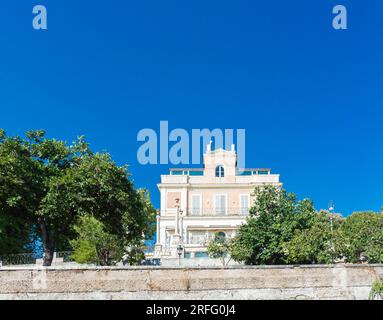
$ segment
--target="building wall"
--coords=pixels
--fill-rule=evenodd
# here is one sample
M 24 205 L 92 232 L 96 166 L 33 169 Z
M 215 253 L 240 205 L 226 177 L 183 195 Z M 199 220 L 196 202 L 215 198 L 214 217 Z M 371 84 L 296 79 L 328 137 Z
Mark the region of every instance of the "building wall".
M 237 171 L 236 164 L 237 158 L 233 145 L 230 151 L 220 149 L 212 151 L 210 145 L 203 157 L 203 175 L 192 175 L 193 169 L 170 169 L 170 174 L 161 176 L 161 181 L 158 185 L 161 196 L 161 204 L 157 226 L 159 238 L 157 238 L 157 255 L 161 254 L 160 246 L 175 246 L 181 242 L 186 245 L 190 244 L 187 240 L 191 238 L 204 238 L 204 232 L 208 238 L 215 232 L 224 232 L 228 236 L 232 236 L 237 229 L 245 222 L 248 211 L 254 201 L 253 193 L 256 186 L 270 184 L 280 186 L 279 175 L 274 174 L 268 169 L 247 169 L 247 174 L 241 176 Z M 197 213 L 193 210 L 193 195 L 200 195 L 199 209 Z M 225 195 L 225 204 L 221 198 L 219 207 L 217 211 L 216 195 Z M 247 195 L 249 200 L 245 207 L 241 205 L 241 195 Z M 222 166 L 224 170 L 224 175 L 215 176 L 217 166 Z M 176 221 L 177 206 L 181 210 L 179 215 L 180 219 L 177 225 Z M 179 239 L 179 235 L 175 235 L 175 225 L 179 226 L 179 233 L 183 239 Z M 207 239 L 201 242 L 200 248 L 204 248 Z M 168 247 L 164 251 L 169 252 Z M 193 240 L 193 245 L 197 242 Z
M 202 201 L 202 208 L 206 210 L 202 211 L 204 215 L 211 215 L 215 206 L 215 196 L 219 194 L 223 194 L 227 196 L 227 207 L 230 209 L 235 208 L 240 209 L 240 195 L 245 194 L 249 195 L 250 199 L 250 205 L 253 198 L 251 195 L 254 191 L 254 187 L 252 186 L 245 188 L 217 188 L 213 186 L 211 188 L 205 189 L 191 189 L 189 193 L 189 204 L 191 204 L 191 198 L 193 194 L 201 195 Z M 237 215 L 241 212 L 232 210 L 228 213 Z
M 383 276 L 383 265 L 352 265 L 331 267 L 318 265 L 316 266 L 271 266 L 259 267 L 235 266 L 228 268 L 209 268 L 205 267 L 188 269 L 172 268 L 135 267 L 125 268 L 114 267 L 94 268 L 61 268 L 57 267 L 45 268 L 0 268 L 0 299 L 196 299 L 200 300 L 209 299 L 367 299 L 374 280 Z

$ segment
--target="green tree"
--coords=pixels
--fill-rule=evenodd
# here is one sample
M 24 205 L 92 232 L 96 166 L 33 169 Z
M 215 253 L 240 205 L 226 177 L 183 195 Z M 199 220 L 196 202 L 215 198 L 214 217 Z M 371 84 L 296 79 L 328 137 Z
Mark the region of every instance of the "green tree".
M 127 247 L 125 252 L 123 262 L 125 266 L 125 264 L 132 265 L 140 265 L 145 258 L 145 252 L 144 254 L 145 247 L 142 243 L 141 244 L 131 245 Z
M 307 228 L 311 225 L 315 216 L 315 211 L 312 201 L 306 199 L 297 203 L 296 196 L 292 193 L 288 193 L 283 189 L 273 186 L 256 187 L 254 195 L 255 199 L 254 205 L 251 208 L 247 223 L 241 226 L 233 241 L 231 256 L 236 261 L 248 264 L 282 264 L 287 262 L 286 253 L 284 249 L 285 244 L 293 238 L 295 231 Z
M 92 216 L 85 215 L 80 217 L 74 227 L 75 231 L 78 235 L 76 239 L 70 241 L 73 249 L 72 259 L 79 263 L 88 263 L 105 266 L 113 265 L 121 261 L 125 252 L 125 242 L 124 238 L 106 232 L 104 224 Z
M 0 256 L 5 255 L 11 253 L 27 253 L 32 251 L 33 247 L 33 243 L 35 239 L 33 230 L 28 223 L 19 218 L 11 218 L 3 214 L 0 214 Z
M 346 262 L 357 263 L 364 260 L 369 263 L 383 263 L 383 214 L 372 212 L 356 212 L 346 218 L 337 232 L 335 245 L 338 255 L 344 258 Z
M 125 239 L 126 243 L 136 243 L 141 240 L 149 225 L 152 218 L 144 206 L 142 197 L 130 181 L 127 166 L 118 167 L 107 153 L 93 153 L 89 148 L 87 143 L 81 137 L 71 145 L 54 139 L 46 139 L 44 130 L 27 132 L 26 138 L 6 136 L 4 132 L 0 131 L 0 216 L 13 221 L 23 221 L 26 229 L 36 228 L 44 246 L 44 266 L 51 265 L 54 251 L 63 248 L 67 249 L 69 245 L 69 240 L 75 237 L 73 226 L 78 217 L 86 214 L 91 215 L 104 224 L 106 232 Z
M 157 210 L 155 209 L 151 200 L 150 192 L 145 188 L 140 188 L 142 189 L 138 189 L 138 193 L 142 208 L 144 214 L 143 215 L 146 219 L 147 228 L 145 230 L 145 239 L 150 239 L 154 236 L 156 229 L 156 220 Z
M 214 235 L 214 237 L 208 242 L 207 247 L 207 251 L 210 258 L 216 259 L 220 259 L 221 262 L 223 266 L 226 266 L 231 260 L 230 251 L 231 253 L 231 240 L 224 237 L 218 233 Z
M 336 260 L 334 242 L 334 235 L 341 224 L 342 220 L 341 216 L 333 215 L 325 211 L 322 211 L 315 215 L 310 228 L 297 230 L 291 240 L 285 244 L 285 253 L 287 258 L 287 262 L 293 264 L 313 264 L 320 263 L 325 264 L 332 263 Z M 332 229 L 331 226 L 331 219 L 332 221 Z
M 0 129 L 0 254 L 22 253 L 30 250 L 33 238 L 33 221 L 32 216 L 38 209 L 39 202 L 43 193 L 43 176 L 39 164 L 32 159 L 31 155 L 32 151 L 28 142 L 18 137 L 11 138 L 6 136 L 5 131 Z

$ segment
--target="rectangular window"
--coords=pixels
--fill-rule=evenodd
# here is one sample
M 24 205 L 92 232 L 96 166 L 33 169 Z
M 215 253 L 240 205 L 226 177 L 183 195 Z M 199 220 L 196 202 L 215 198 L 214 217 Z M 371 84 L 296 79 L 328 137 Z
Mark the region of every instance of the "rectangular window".
M 203 171 L 189 171 L 189 176 L 203 176 Z
M 252 175 L 252 171 L 243 171 L 238 174 L 240 176 L 251 176 Z
M 190 259 L 191 257 L 191 252 L 185 252 L 184 255 L 185 260 L 186 259 Z
M 208 258 L 209 256 L 207 252 L 195 252 L 195 258 Z
M 199 195 L 192 195 L 191 198 L 191 215 L 201 215 L 201 196 Z
M 216 215 L 226 215 L 227 211 L 227 201 L 226 195 L 216 195 L 215 200 L 215 211 Z
M 249 195 L 243 194 L 245 195 L 240 195 L 240 211 L 241 215 L 247 215 L 249 212 Z
M 199 245 L 204 245 L 207 239 L 206 236 L 206 232 L 204 231 L 192 231 L 190 232 L 189 233 L 189 239 L 188 243 L 190 244 Z

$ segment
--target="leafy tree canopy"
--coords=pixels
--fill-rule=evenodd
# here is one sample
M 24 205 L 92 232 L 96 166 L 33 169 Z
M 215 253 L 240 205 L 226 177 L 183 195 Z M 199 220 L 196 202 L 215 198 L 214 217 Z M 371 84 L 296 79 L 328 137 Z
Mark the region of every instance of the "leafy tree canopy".
M 220 259 L 221 262 L 223 266 L 227 266 L 231 259 L 230 255 L 231 249 L 231 239 L 225 239 L 227 238 L 222 236 L 218 233 L 214 235 L 214 237 L 208 242 L 207 247 L 207 251 L 210 258 L 216 259 Z
M 78 236 L 76 239 L 70 241 L 73 248 L 72 258 L 79 263 L 87 263 L 106 266 L 109 265 L 113 265 L 121 261 L 124 255 L 126 245 L 123 237 L 119 237 L 110 233 L 106 232 L 104 224 L 102 223 L 92 216 L 84 215 L 79 218 L 74 228 L 74 229 Z
M 314 263 L 326 264 L 333 263 L 336 258 L 334 243 L 334 235 L 341 225 L 342 220 L 341 216 L 333 215 L 325 211 L 322 211 L 314 216 L 311 226 L 305 229 L 300 229 L 295 232 L 293 237 L 289 242 L 285 243 L 285 251 L 288 263 L 301 264 L 316 264 Z
M 292 239 L 296 231 L 308 228 L 313 222 L 315 218 L 315 211 L 312 201 L 306 199 L 297 203 L 296 196 L 292 193 L 288 193 L 283 189 L 273 186 L 256 187 L 254 195 L 256 200 L 250 210 L 250 215 L 246 222 L 239 230 L 233 241 L 232 252 L 232 258 L 239 262 L 244 262 L 247 264 L 281 264 L 286 263 L 287 259 L 285 248 L 285 243 Z
M 347 262 L 355 263 L 364 261 L 371 263 L 383 263 L 383 214 L 372 212 L 356 212 L 346 218 L 337 232 L 335 246 L 338 255 Z
M 50 265 L 52 260 L 54 251 L 69 246 L 69 240 L 75 237 L 73 226 L 79 216 L 90 215 L 94 217 L 104 225 L 106 232 L 124 238 L 127 243 L 135 243 L 141 240 L 148 227 L 152 222 L 153 214 L 146 198 L 136 190 L 129 178 L 127 166 L 116 166 L 108 153 L 93 153 L 82 137 L 70 145 L 62 141 L 46 138 L 44 130 L 32 131 L 28 132 L 25 138 L 7 136 L 2 129 L 0 133 L 0 216 L 13 221 L 23 221 L 22 229 L 28 230 L 35 227 L 43 243 L 44 249 L 44 265 Z

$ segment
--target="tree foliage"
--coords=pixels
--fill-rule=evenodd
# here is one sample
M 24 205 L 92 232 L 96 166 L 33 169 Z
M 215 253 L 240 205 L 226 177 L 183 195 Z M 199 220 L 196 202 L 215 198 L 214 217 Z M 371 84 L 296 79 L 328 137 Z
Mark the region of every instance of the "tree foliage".
M 312 201 L 306 199 L 297 203 L 296 196 L 292 193 L 288 193 L 283 189 L 273 186 L 256 187 L 254 195 L 256 200 L 250 210 L 250 215 L 246 222 L 239 230 L 233 241 L 233 248 L 231 253 L 234 260 L 248 264 L 282 264 L 287 262 L 287 258 L 285 250 L 285 243 L 289 242 L 293 237 L 296 231 L 305 229 L 312 224 L 315 217 L 315 210 Z
M 0 255 L 4 254 L 15 253 L 28 253 L 32 251 L 33 247 L 33 242 L 36 240 L 34 234 L 33 230 L 28 223 L 21 218 L 17 218 L 11 219 L 4 214 L 0 214 Z
M 293 238 L 289 242 L 285 243 L 285 251 L 288 263 L 299 264 L 326 264 L 333 263 L 336 258 L 334 243 L 334 235 L 341 224 L 342 220 L 341 216 L 333 215 L 325 211 L 322 211 L 315 215 L 311 225 L 308 228 L 295 231 Z M 333 227 L 331 229 L 331 219 Z
M 255 201 L 251 209 L 247 223 L 242 226 L 230 245 L 231 256 L 236 261 L 251 264 L 314 264 L 319 263 L 326 264 L 340 261 L 352 263 L 366 262 L 371 263 L 383 263 L 383 214 L 372 212 L 357 212 L 345 218 L 324 211 L 317 213 L 314 208 L 312 201 L 307 199 L 297 203 L 295 195 L 277 187 L 266 186 L 255 190 Z
M 43 130 L 28 132 L 25 138 L 6 136 L 5 132 L 0 130 L 0 217 L 15 222 L 20 221 L 24 222 L 19 227 L 23 229 L 21 235 L 28 234 L 28 230 L 35 228 L 42 241 L 44 249 L 44 265 L 50 265 L 52 260 L 54 251 L 60 249 L 68 249 L 70 240 L 75 237 L 73 226 L 79 216 L 90 215 L 94 217 L 104 225 L 106 232 L 125 239 L 126 243 L 138 243 L 153 219 L 147 196 L 143 198 L 144 193 L 136 191 L 130 179 L 126 166 L 117 166 L 107 153 L 93 153 L 82 137 L 70 145 L 62 141 L 46 138 Z M 30 239 L 23 238 L 21 242 L 27 243 Z
M 336 246 L 337 255 L 345 260 L 345 262 L 357 263 L 363 261 L 371 263 L 383 263 L 383 214 L 372 212 L 356 212 L 346 218 L 340 227 L 336 235 L 335 248 Z
M 228 239 L 219 235 L 220 234 L 215 234 L 213 238 L 207 243 L 207 250 L 209 257 L 215 259 L 219 259 L 224 267 L 225 266 L 230 262 L 231 258 L 230 253 L 232 249 L 231 246 L 231 239 Z
M 71 243 L 73 250 L 72 258 L 79 263 L 86 263 L 104 266 L 114 265 L 122 260 L 125 252 L 126 244 L 123 237 L 119 237 L 116 235 L 111 234 L 106 231 L 104 224 L 92 216 L 85 215 L 78 218 L 78 220 L 74 227 L 74 230 L 77 234 L 77 238 L 71 241 Z

